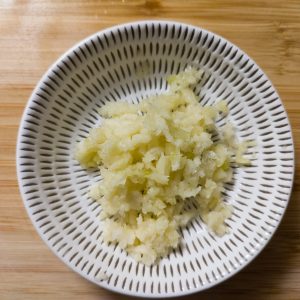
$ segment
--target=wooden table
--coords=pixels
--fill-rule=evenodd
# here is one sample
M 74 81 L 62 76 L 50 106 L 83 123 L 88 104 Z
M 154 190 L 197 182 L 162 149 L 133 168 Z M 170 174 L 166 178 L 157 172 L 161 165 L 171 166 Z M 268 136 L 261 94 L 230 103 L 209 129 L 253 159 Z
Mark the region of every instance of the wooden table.
M 300 111 L 300 0 L 247 1 L 237 0 L 217 0 L 170 0 L 166 1 L 152 0 L 116 0 L 112 1 L 88 0 L 40 0 L 25 1 L 1 0 L 0 5 L 0 195 L 0 299 L 4 300 L 31 299 L 73 299 L 129 299 L 102 289 L 90 283 L 71 271 L 54 256 L 37 235 L 25 211 L 19 194 L 15 169 L 15 146 L 18 127 L 23 109 L 34 86 L 51 63 L 70 47 L 88 35 L 115 24 L 142 19 L 170 19 L 197 25 L 220 34 L 242 48 L 262 67 L 278 89 L 291 120 L 295 142 L 297 163 L 294 190 L 287 212 L 277 233 L 262 254 L 244 270 L 226 282 L 210 290 L 185 298 L 190 299 L 254 299 L 259 300 L 300 299 Z

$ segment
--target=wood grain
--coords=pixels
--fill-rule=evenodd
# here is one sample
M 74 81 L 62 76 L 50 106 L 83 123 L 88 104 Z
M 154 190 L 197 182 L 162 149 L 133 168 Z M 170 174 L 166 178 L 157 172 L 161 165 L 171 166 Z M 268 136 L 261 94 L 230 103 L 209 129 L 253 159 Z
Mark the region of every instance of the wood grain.
M 0 196 L 0 300 L 37 299 L 128 299 L 95 286 L 71 271 L 53 255 L 37 235 L 24 209 L 18 190 L 15 171 L 15 146 L 18 127 L 23 110 L 33 88 L 46 69 L 64 52 L 78 41 L 95 32 L 115 24 L 144 19 L 170 19 L 198 25 L 223 36 L 242 48 L 263 68 L 274 84 L 280 94 L 289 115 L 293 130 L 296 153 L 296 170 L 294 190 L 286 214 L 278 231 L 270 243 L 259 257 L 244 270 L 226 282 L 208 291 L 188 297 L 186 299 L 254 299 L 259 300 L 300 299 L 300 130 L 300 2 L 296 0 L 251 1 L 229 0 L 223 1 L 193 0 L 189 1 L 171 0 L 162 1 L 122 0 L 115 1 L 67 0 L 22 1 L 2 0 L 0 6 Z

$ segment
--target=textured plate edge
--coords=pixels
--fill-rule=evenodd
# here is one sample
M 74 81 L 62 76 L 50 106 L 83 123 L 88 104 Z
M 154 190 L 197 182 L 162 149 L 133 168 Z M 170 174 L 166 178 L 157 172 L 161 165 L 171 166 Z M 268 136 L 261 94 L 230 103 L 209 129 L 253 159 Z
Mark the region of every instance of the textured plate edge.
M 95 284 L 112 292 L 135 297 L 152 298 L 166 298 L 186 296 L 195 293 L 204 291 L 218 285 L 231 278 L 250 264 L 262 252 L 273 237 L 282 221 L 284 217 L 289 204 L 293 188 L 295 173 L 295 151 L 293 134 L 288 114 L 276 88 L 263 69 L 247 54 L 240 48 L 225 38 L 212 31 L 207 30 L 200 27 L 182 22 L 165 20 L 143 20 L 132 22 L 124 23 L 107 28 L 90 35 L 77 43 L 62 54 L 58 58 L 54 63 L 50 65 L 36 85 L 28 100 L 24 110 L 18 130 L 16 148 L 16 167 L 18 184 L 22 200 L 31 222 L 43 241 L 47 246 L 63 263 L 80 276 Z M 186 291 L 182 291 L 165 295 L 159 294 L 141 294 L 137 292 L 128 292 L 117 288 L 113 288 L 100 281 L 93 280 L 84 274 L 78 271 L 64 258 L 58 255 L 45 238 L 41 231 L 33 221 L 29 208 L 23 196 L 24 194 L 19 163 L 20 152 L 21 152 L 19 145 L 21 138 L 22 129 L 30 106 L 33 101 L 33 97 L 39 89 L 40 85 L 46 80 L 51 71 L 60 61 L 64 59 L 80 46 L 101 34 L 102 35 L 110 32 L 114 30 L 129 26 L 145 25 L 147 24 L 163 24 L 183 26 L 189 29 L 200 30 L 216 37 L 222 41 L 226 41 L 257 66 L 263 72 L 263 77 L 270 82 L 272 87 L 277 95 L 284 111 L 290 133 L 293 152 L 293 166 L 291 178 L 291 185 L 284 210 L 272 233 L 264 241 L 260 243 L 260 248 L 255 251 L 249 260 L 245 261 L 241 267 L 234 270 L 225 278 L 221 278 L 217 281 L 208 284 L 200 289 L 198 288 L 193 288 Z

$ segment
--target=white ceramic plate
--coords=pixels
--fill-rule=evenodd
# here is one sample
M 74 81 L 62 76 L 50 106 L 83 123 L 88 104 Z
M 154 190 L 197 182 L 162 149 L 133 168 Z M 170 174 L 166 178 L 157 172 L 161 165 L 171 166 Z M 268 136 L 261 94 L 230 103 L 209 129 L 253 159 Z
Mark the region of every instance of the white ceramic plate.
M 20 127 L 17 146 L 17 167 L 19 183 L 25 206 L 34 225 L 42 238 L 58 257 L 75 271 L 96 284 L 117 292 L 136 296 L 159 297 L 179 296 L 203 290 L 213 286 L 232 276 L 250 262 L 264 247 L 275 231 L 287 206 L 291 191 L 294 169 L 294 154 L 291 131 L 287 116 L 279 97 L 271 83 L 261 69 L 241 50 L 226 40 L 203 29 L 179 23 L 160 21 L 148 21 L 117 26 L 93 35 L 66 52 L 46 73 L 36 87 L 26 107 Z M 101 121 L 96 110 L 107 101 L 118 101 L 121 97 L 133 102 L 142 97 L 166 90 L 166 76 L 180 71 L 189 65 L 202 68 L 205 72 L 205 77 L 196 89 L 199 100 L 204 105 L 212 103 L 217 98 L 226 99 L 230 108 L 229 119 L 236 126 L 238 138 L 255 140 L 257 145 L 250 150 L 255 153 L 251 167 L 235 169 L 233 183 L 226 185 L 225 201 L 233 205 L 235 213 L 227 222 L 231 232 L 220 239 L 208 232 L 200 219 L 196 219 L 186 228 L 182 229 L 182 245 L 154 266 L 148 267 L 136 262 L 117 246 L 105 244 L 102 240 L 102 232 L 98 216 L 100 209 L 99 205 L 87 197 L 87 193 L 91 183 L 100 180 L 96 172 L 83 170 L 73 158 L 74 145 Z

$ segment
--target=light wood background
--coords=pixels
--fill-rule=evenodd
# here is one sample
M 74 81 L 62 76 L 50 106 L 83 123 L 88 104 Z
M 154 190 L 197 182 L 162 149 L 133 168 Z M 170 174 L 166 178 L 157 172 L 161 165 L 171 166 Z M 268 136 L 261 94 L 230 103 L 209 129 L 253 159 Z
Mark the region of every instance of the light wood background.
M 226 282 L 208 291 L 185 298 L 188 299 L 221 299 L 292 300 L 300 299 L 300 118 L 300 1 L 282 0 L 225 0 L 168 0 L 164 1 L 124 0 L 105 1 L 95 0 L 38 0 L 34 1 L 0 0 L 0 296 L 0 300 L 70 299 L 74 300 L 109 299 L 130 299 L 104 290 L 90 283 L 71 271 L 54 256 L 37 235 L 23 207 L 17 185 L 15 169 L 15 149 L 17 130 L 24 107 L 34 86 L 52 62 L 73 45 L 90 34 L 115 24 L 142 19 L 171 19 L 197 25 L 222 35 L 246 51 L 265 71 L 276 87 L 288 112 L 293 130 L 296 153 L 296 170 L 294 190 L 287 212 L 278 231 L 261 255 L 243 271 Z

